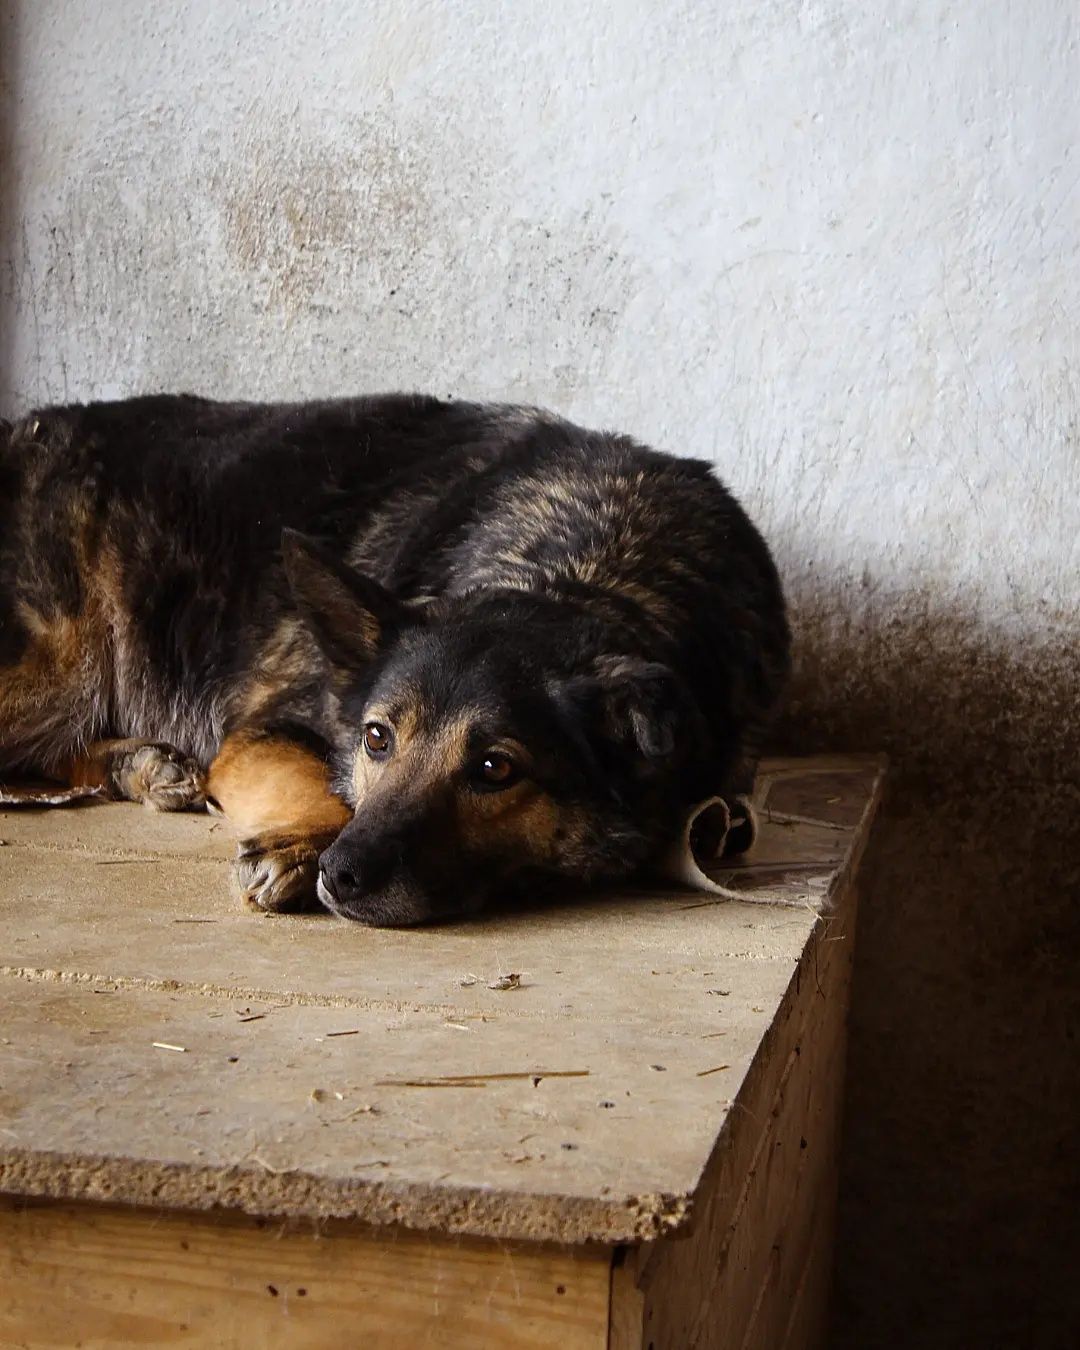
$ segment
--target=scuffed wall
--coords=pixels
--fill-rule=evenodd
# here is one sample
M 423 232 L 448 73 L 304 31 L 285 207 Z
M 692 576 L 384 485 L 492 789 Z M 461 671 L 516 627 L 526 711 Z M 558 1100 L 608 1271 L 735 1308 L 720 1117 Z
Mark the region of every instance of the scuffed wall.
M 630 0 L 591 7 L 331 0 L 303 7 L 278 0 L 151 6 L 136 0 L 7 0 L 3 5 L 0 414 L 48 401 L 179 387 L 222 396 L 278 397 L 399 387 L 537 401 L 593 424 L 615 425 L 671 450 L 711 457 L 770 532 L 795 605 L 800 671 L 782 735 L 799 746 L 887 748 L 896 768 L 863 910 L 852 1039 L 835 1344 L 839 1347 L 1073 1345 L 1080 1327 L 1069 1235 L 1080 1200 L 1073 1112 L 1080 870 L 1080 230 L 1078 19 L 1073 0 L 875 3 L 739 0 L 720 6 Z

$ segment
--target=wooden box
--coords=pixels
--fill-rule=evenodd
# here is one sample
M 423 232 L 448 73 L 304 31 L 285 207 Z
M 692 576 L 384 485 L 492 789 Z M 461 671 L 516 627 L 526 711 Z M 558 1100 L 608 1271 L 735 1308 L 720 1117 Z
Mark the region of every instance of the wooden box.
M 227 830 L 203 817 L 159 817 L 125 805 L 0 816 L 0 1345 L 27 1347 L 556 1347 L 561 1350 L 805 1347 L 820 1343 L 829 1284 L 845 1022 L 853 948 L 857 868 L 878 798 L 882 766 L 870 758 L 766 762 L 756 791 L 765 826 L 753 857 L 724 875 L 746 902 L 671 890 L 605 898 L 419 931 L 374 931 L 326 918 L 259 918 L 238 909 L 229 892 Z

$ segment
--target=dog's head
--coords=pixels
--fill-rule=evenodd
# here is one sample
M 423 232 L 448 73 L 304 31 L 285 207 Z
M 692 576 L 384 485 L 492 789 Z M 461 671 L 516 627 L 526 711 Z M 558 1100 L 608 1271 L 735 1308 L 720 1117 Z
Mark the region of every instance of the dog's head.
M 336 789 L 355 808 L 354 818 L 321 857 L 320 898 L 335 913 L 377 926 L 417 923 L 528 895 L 552 880 L 588 882 L 625 876 L 639 869 L 661 840 L 677 831 L 685 804 L 677 785 L 681 745 L 693 743 L 700 715 L 671 669 L 636 657 L 598 651 L 592 621 L 561 603 L 523 592 L 486 593 L 422 605 L 404 605 L 378 584 L 333 560 L 298 535 L 285 539 L 286 566 L 295 601 L 328 661 L 345 731 L 338 753 Z

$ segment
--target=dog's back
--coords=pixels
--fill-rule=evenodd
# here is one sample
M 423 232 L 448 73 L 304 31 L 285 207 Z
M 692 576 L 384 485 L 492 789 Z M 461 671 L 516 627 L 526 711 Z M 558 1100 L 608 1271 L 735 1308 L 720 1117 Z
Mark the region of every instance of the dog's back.
M 95 666 L 93 699 L 74 726 L 81 737 L 111 734 L 158 736 L 207 757 L 227 718 L 228 697 L 288 608 L 278 553 L 282 528 L 297 528 L 321 540 L 405 598 L 494 587 L 538 590 L 620 616 L 695 683 L 704 707 L 729 712 L 750 732 L 766 719 L 786 675 L 787 635 L 776 572 L 760 535 L 705 463 L 658 454 L 621 437 L 589 432 L 536 410 L 393 395 L 327 402 L 278 405 L 224 404 L 187 396 L 163 396 L 34 412 L 9 434 L 0 461 L 0 658 L 9 666 L 52 635 L 54 649 L 79 645 L 82 671 Z M 3 720 L 9 745 L 16 717 L 11 707 Z

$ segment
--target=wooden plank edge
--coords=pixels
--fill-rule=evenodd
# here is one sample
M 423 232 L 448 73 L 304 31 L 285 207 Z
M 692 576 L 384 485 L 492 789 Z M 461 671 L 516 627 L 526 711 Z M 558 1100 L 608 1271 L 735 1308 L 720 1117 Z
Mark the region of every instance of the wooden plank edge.
M 682 1227 L 686 1221 L 687 1198 L 661 1192 L 601 1199 L 524 1191 L 511 1194 L 481 1187 L 429 1186 L 421 1183 L 399 1184 L 362 1179 L 322 1179 L 294 1172 L 270 1173 L 256 1165 L 222 1168 L 184 1163 L 156 1164 L 120 1157 L 37 1152 L 0 1144 L 0 1195 L 74 1202 L 106 1203 L 189 1212 L 232 1211 L 262 1219 L 346 1220 L 369 1228 L 398 1227 L 420 1232 L 527 1242 L 612 1246 L 651 1240 Z

